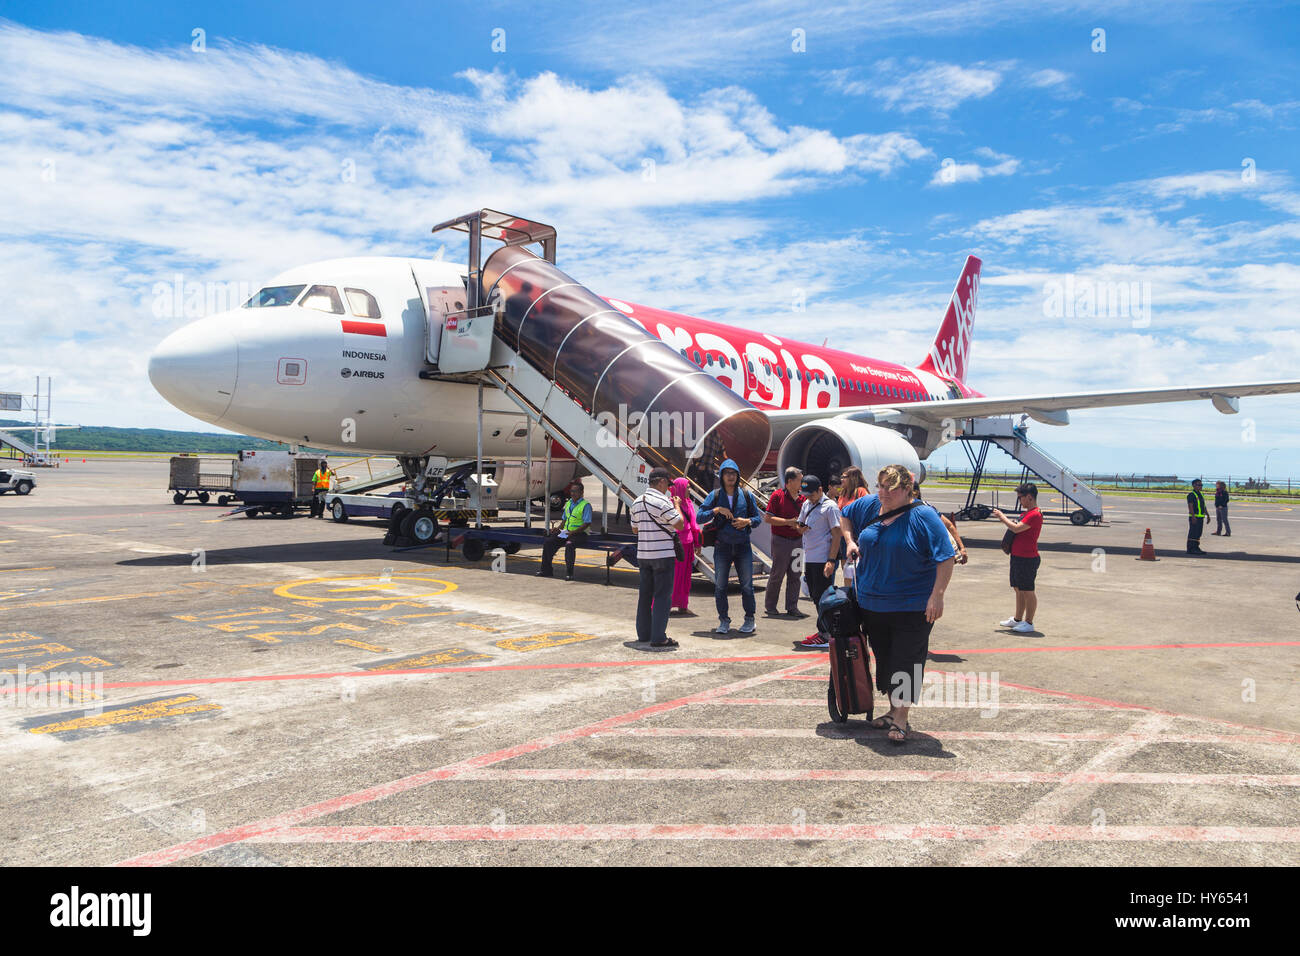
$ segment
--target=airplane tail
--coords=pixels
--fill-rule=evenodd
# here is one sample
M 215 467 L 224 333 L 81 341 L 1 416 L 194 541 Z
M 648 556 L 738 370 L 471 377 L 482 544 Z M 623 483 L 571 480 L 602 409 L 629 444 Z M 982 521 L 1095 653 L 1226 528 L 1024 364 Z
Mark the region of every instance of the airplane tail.
M 940 328 L 929 353 L 917 367 L 940 377 L 965 383 L 970 359 L 974 317 L 977 303 L 980 273 L 982 261 L 974 256 L 968 256 L 949 303 Z

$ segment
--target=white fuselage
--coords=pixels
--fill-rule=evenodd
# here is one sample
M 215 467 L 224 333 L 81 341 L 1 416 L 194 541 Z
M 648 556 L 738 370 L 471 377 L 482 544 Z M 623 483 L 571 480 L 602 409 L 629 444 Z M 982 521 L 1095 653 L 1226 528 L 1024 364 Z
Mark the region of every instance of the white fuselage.
M 419 378 L 430 367 L 427 354 L 431 310 L 438 301 L 449 310 L 464 307 L 465 269 L 453 263 L 401 258 L 366 257 L 324 261 L 291 269 L 277 276 L 245 306 L 195 321 L 167 337 L 151 357 L 148 374 L 157 390 L 174 405 L 196 417 L 231 430 L 282 441 L 347 452 L 473 458 L 477 447 L 476 385 Z M 828 416 L 879 403 L 917 404 L 979 393 L 923 370 L 609 298 L 610 304 L 759 409 L 825 410 Z M 530 440 L 534 457 L 546 454 L 541 428 L 529 429 L 524 414 L 500 390 L 484 388 L 483 454 L 487 459 L 523 460 Z M 923 457 L 944 438 L 933 428 L 911 439 Z

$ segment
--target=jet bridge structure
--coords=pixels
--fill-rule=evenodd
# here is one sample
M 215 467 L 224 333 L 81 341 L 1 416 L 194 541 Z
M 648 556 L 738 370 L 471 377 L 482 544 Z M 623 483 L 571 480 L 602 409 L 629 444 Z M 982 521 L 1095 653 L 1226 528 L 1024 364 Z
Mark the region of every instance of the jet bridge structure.
M 957 437 L 961 441 L 972 466 L 972 478 L 965 508 L 958 512 L 958 517 L 981 520 L 989 516 L 991 508 L 975 502 L 990 446 L 997 446 L 1023 466 L 1022 481 L 1033 476 L 1061 493 L 1064 499 L 1077 505 L 1077 510 L 1064 509 L 1073 524 L 1100 523 L 1103 515 L 1103 498 L 1064 464 L 1029 439 L 1025 428 L 1009 417 L 967 419 L 963 431 Z
M 650 469 L 660 466 L 688 479 L 697 503 L 712 487 L 717 466 L 726 458 L 735 459 L 745 479 L 756 472 L 768 453 L 772 431 L 765 415 L 620 311 L 559 269 L 555 264 L 556 234 L 552 227 L 484 208 L 433 227 L 467 232 L 469 238 L 465 309 L 439 314 L 430 302 L 430 334 L 440 334 L 437 365 L 421 377 L 475 382 L 479 385 L 478 456 L 482 463 L 482 389 L 496 387 L 524 412 L 530 422 L 585 467 L 611 493 L 628 505 L 646 489 Z M 502 245 L 483 259 L 483 239 L 499 241 Z M 531 441 L 527 466 L 531 472 Z

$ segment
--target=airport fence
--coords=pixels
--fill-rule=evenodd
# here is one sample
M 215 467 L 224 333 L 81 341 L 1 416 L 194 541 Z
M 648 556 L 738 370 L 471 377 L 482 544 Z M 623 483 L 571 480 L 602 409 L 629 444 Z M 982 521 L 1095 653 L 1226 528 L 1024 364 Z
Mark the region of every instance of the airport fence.
M 1182 477 L 1174 475 L 1127 475 L 1074 472 L 1097 491 L 1134 492 L 1183 496 L 1188 493 L 1193 477 L 1200 477 L 1208 501 L 1218 481 L 1224 481 L 1232 497 L 1289 498 L 1300 498 L 1300 479 L 1286 478 L 1266 479 L 1254 476 L 1208 475 Z M 981 488 L 1013 488 L 1021 482 L 1020 470 L 997 472 L 985 469 L 981 477 Z M 927 475 L 927 482 L 968 485 L 972 474 L 969 470 L 945 468 L 935 470 Z

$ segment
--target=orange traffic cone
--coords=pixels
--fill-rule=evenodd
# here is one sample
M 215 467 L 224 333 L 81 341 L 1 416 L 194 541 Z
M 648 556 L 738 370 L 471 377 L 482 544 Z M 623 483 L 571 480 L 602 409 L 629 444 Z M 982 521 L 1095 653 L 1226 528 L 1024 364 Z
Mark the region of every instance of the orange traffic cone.
M 1146 529 L 1146 531 L 1140 554 L 1137 560 L 1155 561 L 1160 560 L 1155 556 L 1150 528 Z

